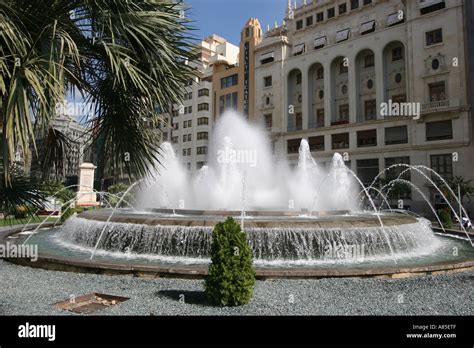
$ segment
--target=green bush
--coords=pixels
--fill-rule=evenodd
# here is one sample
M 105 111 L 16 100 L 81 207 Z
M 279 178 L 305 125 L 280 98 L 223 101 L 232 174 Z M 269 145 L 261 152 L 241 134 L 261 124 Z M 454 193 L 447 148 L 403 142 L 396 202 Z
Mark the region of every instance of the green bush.
M 205 282 L 205 292 L 210 301 L 217 305 L 224 306 L 234 306 L 246 304 L 251 300 L 255 283 L 255 271 L 252 264 L 252 251 L 247 243 L 245 233 L 241 231 L 240 226 L 236 223 L 232 217 L 228 217 L 224 223 L 218 223 L 215 227 L 212 234 L 211 259 L 211 264 L 209 267 L 209 274 Z
M 451 216 L 448 210 L 446 209 L 441 209 L 438 211 L 438 215 L 443 226 L 446 228 L 450 229 L 452 226 L 452 221 Z

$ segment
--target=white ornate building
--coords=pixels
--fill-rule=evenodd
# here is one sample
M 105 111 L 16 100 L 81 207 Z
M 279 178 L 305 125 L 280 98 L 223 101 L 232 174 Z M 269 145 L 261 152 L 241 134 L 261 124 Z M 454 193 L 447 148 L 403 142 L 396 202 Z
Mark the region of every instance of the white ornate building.
M 276 156 L 296 162 L 301 139 L 308 139 L 314 157 L 323 165 L 327 165 L 335 152 L 344 153 L 349 167 L 366 183 L 370 183 L 378 172 L 395 163 L 429 166 L 448 179 L 455 175 L 474 180 L 473 130 L 471 108 L 473 96 L 473 73 L 467 62 L 474 63 L 472 4 L 469 0 L 343 0 L 307 0 L 295 7 L 289 3 L 284 24 L 268 32 L 255 51 L 255 118 L 266 124 L 272 139 Z M 425 178 L 412 172 L 410 180 L 435 204 L 440 203 L 439 196 Z M 430 211 L 420 194 L 413 190 L 402 197 L 404 206 L 419 211 Z M 384 107 L 402 106 L 399 110 L 390 108 L 390 115 L 383 115 Z

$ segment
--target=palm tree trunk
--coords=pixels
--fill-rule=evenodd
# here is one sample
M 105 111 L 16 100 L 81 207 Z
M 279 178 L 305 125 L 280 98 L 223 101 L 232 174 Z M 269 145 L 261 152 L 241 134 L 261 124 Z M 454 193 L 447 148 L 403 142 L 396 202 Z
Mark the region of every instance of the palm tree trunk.
M 0 189 L 3 189 L 6 185 L 8 181 L 9 173 L 9 155 L 8 144 L 6 135 L 7 121 L 7 116 L 6 109 L 7 101 L 6 97 L 1 98 L 0 111 L 0 119 L 2 123 L 2 130 L 0 146 L 1 146 L 0 153 L 2 157 L 1 159 L 3 170 L 2 176 L 0 180 Z

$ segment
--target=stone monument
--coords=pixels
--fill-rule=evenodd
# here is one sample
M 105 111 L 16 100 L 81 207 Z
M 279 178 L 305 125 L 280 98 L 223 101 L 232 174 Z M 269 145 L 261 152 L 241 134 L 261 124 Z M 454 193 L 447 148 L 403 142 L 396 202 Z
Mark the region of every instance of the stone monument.
M 82 163 L 79 168 L 80 169 L 79 180 L 79 189 L 77 193 L 76 200 L 76 206 L 94 206 L 98 205 L 96 194 L 93 189 L 94 179 L 94 172 L 97 167 L 90 163 Z

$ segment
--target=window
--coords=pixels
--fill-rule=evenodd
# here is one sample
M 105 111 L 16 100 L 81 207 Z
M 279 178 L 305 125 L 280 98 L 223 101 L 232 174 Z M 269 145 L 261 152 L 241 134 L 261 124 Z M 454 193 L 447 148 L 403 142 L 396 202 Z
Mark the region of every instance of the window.
M 320 12 L 316 14 L 316 22 L 318 22 L 318 23 L 323 21 L 324 19 L 324 12 Z
M 339 14 L 343 14 L 347 12 L 347 4 L 345 3 L 343 3 L 339 5 Z
M 198 111 L 202 111 L 207 110 L 208 112 L 209 108 L 209 104 L 207 103 L 200 103 L 202 104 L 198 104 Z
M 294 45 L 293 51 L 293 55 L 295 56 L 302 55 L 305 51 L 305 44 L 303 43 L 304 44 L 299 44 L 295 46 Z
M 238 94 L 239 93 L 236 92 L 221 96 L 220 97 L 219 102 L 219 106 L 220 114 L 224 113 L 227 109 L 232 109 L 236 110 L 237 109 L 238 99 Z
M 267 130 L 271 130 L 272 126 L 272 114 L 265 114 L 264 117 L 265 126 Z
M 420 14 L 423 15 L 436 11 L 443 9 L 446 7 L 445 2 L 444 0 L 420 0 Z
M 360 147 L 366 147 L 377 146 L 377 135 L 376 128 L 372 130 L 358 131 L 357 134 L 357 146 Z
M 442 29 L 438 29 L 428 32 L 427 31 L 425 35 L 426 39 L 426 46 L 429 46 L 441 43 L 443 42 L 443 36 Z
M 198 90 L 198 97 L 207 96 L 209 96 L 209 89 L 206 88 Z
M 396 12 L 389 15 L 388 14 L 387 21 L 387 26 L 389 27 L 393 26 L 397 24 L 404 23 L 405 21 L 405 15 L 403 11 L 399 12 Z
M 302 74 L 300 73 L 299 72 L 296 76 L 296 83 L 297 85 L 301 85 L 302 83 Z
M 378 174 L 379 172 L 379 160 L 377 159 L 366 159 L 362 160 L 357 160 L 357 175 L 364 185 L 365 186 L 370 185 Z
M 430 102 L 441 101 L 446 101 L 445 82 L 443 81 L 441 82 L 440 82 L 429 84 L 429 88 Z
M 197 140 L 207 140 L 208 138 L 208 132 L 198 132 L 197 135 Z
M 372 21 L 362 23 L 361 25 L 360 32 L 363 35 L 374 32 L 376 27 L 376 23 L 375 20 L 370 20 Z
M 206 155 L 207 153 L 207 146 L 203 146 L 201 147 L 197 147 L 196 150 L 196 154 L 199 155 Z
M 364 66 L 365 68 L 374 67 L 375 64 L 374 59 L 374 54 L 367 54 L 364 58 Z
M 274 61 L 274 52 L 272 51 L 261 55 L 260 60 L 261 64 L 266 64 L 270 63 Z
M 238 84 L 238 75 L 236 74 L 234 75 L 222 78 L 221 81 L 221 89 L 224 89 L 229 87 L 234 86 Z
M 299 112 L 295 114 L 295 118 L 296 130 L 302 130 L 302 114 L 303 113 Z
M 452 154 L 444 154 L 442 155 L 432 155 L 430 156 L 431 168 L 432 169 L 436 172 L 442 177 L 447 180 L 452 179 L 453 175 Z
M 313 16 L 310 16 L 306 18 L 306 26 L 310 26 L 313 25 Z
M 364 108 L 365 120 L 367 121 L 376 119 L 377 111 L 376 101 L 375 99 L 373 100 L 366 100 L 364 103 Z
M 385 176 L 387 180 L 393 180 L 398 178 L 406 180 L 411 182 L 411 172 L 406 170 L 407 168 L 403 166 L 396 166 L 385 172 Z M 391 190 L 389 198 L 398 199 L 411 199 L 411 186 L 407 185 L 395 187 Z M 394 165 L 399 164 L 405 164 L 410 165 L 410 157 L 399 157 L 385 158 L 385 169 L 389 168 Z
M 351 10 L 355 10 L 355 9 L 359 8 L 359 0 L 351 0 Z
M 347 121 L 349 118 L 349 104 L 343 104 L 339 106 L 339 116 L 341 121 Z
M 316 136 L 314 137 L 309 137 L 308 139 L 309 147 L 311 152 L 316 151 L 324 151 L 325 149 L 324 136 Z
M 196 168 L 199 170 L 206 165 L 206 162 L 204 162 L 200 161 L 202 162 L 197 162 L 196 164 Z
M 287 153 L 290 154 L 294 154 L 299 152 L 299 149 L 301 142 L 302 139 L 292 139 L 287 141 Z
M 406 103 L 407 99 L 406 100 L 406 95 L 404 94 L 402 95 L 398 95 L 392 96 L 392 99 L 391 97 L 393 103 Z
M 183 149 L 182 152 L 183 157 L 187 156 L 187 152 L 186 149 Z
M 335 8 L 329 8 L 327 11 L 327 17 L 328 19 L 331 18 L 335 17 Z
M 407 126 L 399 126 L 397 127 L 391 127 L 385 128 L 385 144 L 387 145 L 404 144 L 408 143 L 408 139 Z
M 349 133 L 343 133 L 339 134 L 334 134 L 331 136 L 332 144 L 332 149 L 335 150 L 340 149 L 344 149 L 349 148 Z
M 296 30 L 299 30 L 303 28 L 303 20 L 300 20 L 296 21 Z
M 323 79 L 324 77 L 324 68 L 321 67 L 317 69 L 316 74 L 316 79 L 319 80 Z
M 178 142 L 178 136 L 174 136 L 173 138 L 172 136 L 172 142 L 173 144 L 177 144 Z
M 403 47 L 399 46 L 392 49 L 392 61 L 396 61 L 404 59 L 403 58 Z
M 206 117 L 200 117 L 202 118 L 198 118 L 197 123 L 198 121 L 198 126 L 201 125 L 208 125 L 209 123 L 209 119 Z
M 431 122 L 426 123 L 426 140 L 429 141 L 444 140 L 449 139 L 453 139 L 452 120 L 445 121 Z
M 323 48 L 326 44 L 326 36 L 321 37 L 317 38 L 314 41 L 314 49 L 318 49 Z
M 190 134 L 186 134 L 188 135 L 183 135 L 183 142 L 189 142 L 191 141 L 191 137 L 192 135 Z
M 345 30 L 341 30 L 336 33 L 336 41 L 337 43 L 348 40 L 349 38 L 350 29 L 343 29 Z
M 264 87 L 268 87 L 272 86 L 272 76 L 268 76 L 264 77 Z
M 325 109 L 321 108 L 322 109 L 317 109 L 316 114 L 316 126 L 319 127 L 324 127 L 325 125 Z

